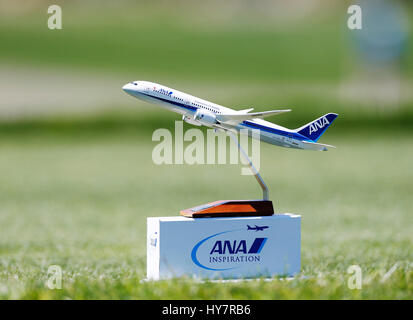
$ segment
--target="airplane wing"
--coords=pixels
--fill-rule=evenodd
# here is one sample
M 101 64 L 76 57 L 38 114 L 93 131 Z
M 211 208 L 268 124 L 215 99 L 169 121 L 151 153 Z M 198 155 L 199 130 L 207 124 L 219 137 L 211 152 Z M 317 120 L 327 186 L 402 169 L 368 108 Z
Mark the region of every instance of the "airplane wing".
M 251 111 L 255 109 L 253 108 L 247 108 L 249 109 L 245 109 L 238 111 L 241 112 L 246 113 Z
M 214 124 L 213 127 L 214 128 L 218 130 L 221 130 L 225 132 L 231 132 L 237 134 L 237 133 L 236 129 L 232 126 L 228 125 L 225 126 L 225 122 L 224 124 Z
M 241 113 L 220 114 L 216 115 L 216 119 L 221 122 L 239 122 L 247 120 L 251 120 L 257 118 L 262 118 L 287 112 L 291 111 L 291 109 L 288 109 L 284 110 L 274 110 L 261 112 Z
M 307 141 L 302 141 L 309 149 L 317 151 L 327 151 L 329 147 L 330 148 L 337 148 L 331 145 L 324 144 L 311 142 Z

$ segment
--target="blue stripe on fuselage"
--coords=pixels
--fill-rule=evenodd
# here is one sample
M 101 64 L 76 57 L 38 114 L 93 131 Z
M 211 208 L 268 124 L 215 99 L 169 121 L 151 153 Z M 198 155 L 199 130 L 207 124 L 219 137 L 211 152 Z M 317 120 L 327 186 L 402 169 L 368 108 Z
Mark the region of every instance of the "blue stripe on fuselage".
M 302 141 L 309 141 L 308 139 L 301 135 L 297 133 L 293 132 L 289 132 L 269 127 L 265 126 L 249 121 L 243 121 L 240 125 L 248 127 L 255 129 L 257 129 L 271 133 L 278 135 L 287 137 L 291 136 L 294 139 Z
M 155 99 L 161 100 L 161 101 L 169 103 L 176 106 L 191 110 L 191 111 L 195 111 L 199 108 L 191 106 L 190 106 L 183 103 L 178 103 L 180 102 L 173 101 L 150 95 L 143 93 L 138 93 Z

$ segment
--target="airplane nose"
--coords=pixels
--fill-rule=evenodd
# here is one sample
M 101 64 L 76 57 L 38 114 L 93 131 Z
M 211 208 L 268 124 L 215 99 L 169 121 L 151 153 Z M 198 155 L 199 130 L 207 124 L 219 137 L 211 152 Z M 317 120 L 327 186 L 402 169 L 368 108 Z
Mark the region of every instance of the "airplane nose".
M 134 87 L 132 83 L 128 83 L 126 84 L 121 88 L 127 93 L 132 93 L 134 88 Z

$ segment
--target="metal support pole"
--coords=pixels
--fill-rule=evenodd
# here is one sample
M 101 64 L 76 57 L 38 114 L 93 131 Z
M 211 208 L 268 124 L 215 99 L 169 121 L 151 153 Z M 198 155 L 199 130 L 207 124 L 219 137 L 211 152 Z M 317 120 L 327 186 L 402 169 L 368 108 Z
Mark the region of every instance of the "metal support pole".
M 258 171 L 257 171 L 248 155 L 241 146 L 239 141 L 236 135 L 232 132 L 228 130 L 227 132 L 230 136 L 234 143 L 237 145 L 240 152 L 247 161 L 249 167 L 260 186 L 262 190 L 263 194 L 263 200 L 269 200 L 269 193 L 268 188 L 262 178 Z

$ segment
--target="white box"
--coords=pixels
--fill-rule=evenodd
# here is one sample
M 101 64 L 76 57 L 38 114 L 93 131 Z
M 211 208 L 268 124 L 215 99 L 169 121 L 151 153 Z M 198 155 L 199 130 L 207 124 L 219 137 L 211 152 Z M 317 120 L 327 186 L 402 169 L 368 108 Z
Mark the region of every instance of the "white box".
M 214 279 L 221 278 L 227 279 L 240 278 L 269 277 L 279 275 L 285 275 L 290 276 L 300 272 L 301 245 L 301 216 L 292 214 L 276 214 L 272 216 L 254 217 L 208 218 L 164 217 L 152 217 L 147 219 L 147 278 L 154 280 L 185 276 L 189 277 Z

